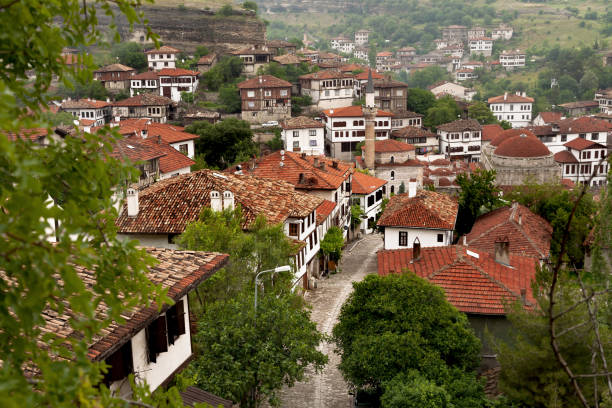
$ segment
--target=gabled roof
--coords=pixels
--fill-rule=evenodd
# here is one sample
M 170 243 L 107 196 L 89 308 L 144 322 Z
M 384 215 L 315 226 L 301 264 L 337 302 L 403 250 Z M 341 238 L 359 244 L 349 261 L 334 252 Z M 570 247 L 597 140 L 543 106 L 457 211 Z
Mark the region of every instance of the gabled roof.
M 391 57 L 393 54 L 391 52 L 387 51 L 381 51 L 383 52 L 378 52 L 376 56 L 379 57 Z
M 323 128 L 326 126 L 322 122 L 303 116 L 294 117 L 284 120 L 280 122 L 280 126 L 284 129 L 288 130 L 289 129 L 304 129 L 319 128 Z
M 80 99 L 78 100 L 67 100 L 61 103 L 61 109 L 93 109 L 106 107 L 112 105 L 108 102 L 91 99 Z
M 301 57 L 300 57 L 294 54 L 286 54 L 282 55 L 273 57 L 273 60 L 278 63 L 282 65 L 296 65 L 308 59 Z
M 448 195 L 426 190 L 420 190 L 415 197 L 411 197 L 407 194 L 400 194 L 392 197 L 386 207 L 377 224 L 378 226 L 391 227 L 401 227 L 454 230 L 455 224 L 458 212 L 458 204 L 456 200 Z
M 170 98 L 152 93 L 146 92 L 147 93 L 142 93 L 126 99 L 119 101 L 113 103 L 113 106 L 122 107 L 149 106 L 166 106 L 174 104 Z
M 591 100 L 586 100 L 588 101 L 581 101 L 571 102 L 558 105 L 566 109 L 590 108 L 595 108 L 599 106 L 599 102 Z
M 335 69 L 328 69 L 319 71 L 299 76 L 299 79 L 303 79 L 318 80 L 333 79 L 352 78 L 353 74 L 350 72 L 345 72 Z
M 426 129 L 419 128 L 414 126 L 408 126 L 392 131 L 391 136 L 394 137 L 410 138 L 419 137 L 436 137 L 437 135 L 430 131 Z
M 572 149 L 580 151 L 591 148 L 597 148 L 606 149 L 605 146 L 596 142 L 585 139 L 578 137 L 564 144 L 564 146 L 568 147 Z
M 261 75 L 241 82 L 236 86 L 240 89 L 248 89 L 271 88 L 288 88 L 292 87 L 292 84 L 284 80 L 275 77 L 270 75 Z
M 486 141 L 491 141 L 501 134 L 504 130 L 500 125 L 496 124 L 490 124 L 486 125 L 482 125 L 482 133 L 481 140 Z
M 9 141 L 14 141 L 18 139 L 34 141 L 38 141 L 45 138 L 48 134 L 48 128 L 32 128 L 30 129 L 25 129 L 17 133 L 10 132 L 6 134 Z
M 165 156 L 167 153 L 164 149 L 159 146 L 151 144 L 142 139 L 132 138 L 128 138 L 124 139 L 120 139 L 114 142 L 113 146 L 113 150 L 110 155 L 112 157 L 123 160 L 128 159 L 132 162 L 136 163 L 137 162 L 148 161 Z
M 291 152 L 286 152 L 282 156 L 280 152 L 275 152 L 262 157 L 257 161 L 254 169 L 248 169 L 248 165 L 243 165 L 243 171 L 248 172 L 251 174 L 269 179 L 282 180 L 295 186 L 296 189 L 305 190 L 335 190 L 340 187 L 343 182 L 347 180 L 352 172 L 353 166 L 352 164 L 328 158 L 324 156 L 312 156 Z M 333 165 L 334 161 L 338 164 L 336 169 Z M 315 167 L 315 160 L 320 165 Z M 324 169 L 320 166 L 324 163 Z
M 177 54 L 181 52 L 181 51 L 175 48 L 165 45 L 164 45 L 156 49 L 152 49 L 145 52 L 145 54 L 155 54 L 159 53 L 172 54 Z
M 467 313 L 490 315 L 505 315 L 505 305 L 522 299 L 522 291 L 525 295 L 525 308 L 535 307 L 535 301 L 532 295 L 531 284 L 535 278 L 536 268 L 536 259 L 510 255 L 510 267 L 499 263 L 488 253 L 460 246 L 448 246 L 445 247 L 421 248 L 419 260 L 413 260 L 413 249 L 393 250 L 385 250 L 377 252 L 378 264 L 378 275 L 383 276 L 393 273 L 401 273 L 407 269 L 443 289 L 449 302 L 462 312 Z
M 339 108 L 324 110 L 323 112 L 326 116 L 331 117 L 364 117 L 362 106 L 348 106 Z M 379 117 L 391 117 L 394 115 L 391 113 L 386 111 L 378 110 L 376 116 Z
M 548 258 L 550 251 L 550 244 L 552 237 L 552 227 L 546 220 L 530 211 L 527 207 L 514 202 L 513 205 L 500 208 L 478 217 L 470 232 L 466 237 L 469 249 L 473 247 L 479 250 L 493 254 L 495 253 L 495 241 L 499 238 L 508 238 L 510 254 L 512 254 L 542 259 Z
M 554 160 L 559 163 L 578 163 L 578 161 L 575 156 L 568 151 L 564 150 L 554 154 Z
M 119 133 L 125 135 L 135 135 L 142 137 L 142 133 L 145 132 L 146 138 L 156 140 L 158 136 L 161 137 L 162 141 L 168 144 L 197 139 L 200 136 L 185 132 L 184 131 L 184 127 L 153 122 L 149 119 L 145 118 L 139 119 L 126 119 L 117 123 Z
M 387 181 L 363 173 L 356 170 L 352 177 L 352 193 L 356 194 L 360 194 L 364 195 L 372 193 L 387 183 Z
M 372 78 L 375 79 L 384 79 L 384 75 L 383 75 L 379 73 L 375 70 L 370 70 L 357 74 L 355 77 L 356 80 L 367 80 L 368 78 L 368 72 L 371 71 Z
M 184 391 L 180 392 L 181 397 L 183 404 L 187 407 L 193 407 L 197 404 L 207 404 L 206 406 L 226 408 L 233 408 L 233 402 L 222 398 L 193 386 L 188 386 Z
M 163 142 L 161 143 L 151 138 L 148 139 L 142 140 L 140 141 L 144 143 L 155 147 L 161 151 L 166 152 L 165 156 L 160 157 L 159 162 L 159 168 L 161 173 L 167 174 L 194 165 L 196 161 L 194 161 L 168 144 Z M 137 137 L 132 137 L 127 140 L 132 140 Z
M 160 285 L 168 291 L 167 295 L 176 302 L 184 296 L 226 264 L 228 260 L 228 255 L 208 252 L 190 251 L 182 251 L 158 248 L 145 248 L 148 254 L 160 262 L 148 269 L 147 276 L 153 284 Z M 101 361 L 109 356 L 159 316 L 160 312 L 155 304 L 148 304 L 126 310 L 122 315 L 125 320 L 122 324 L 115 321 L 95 335 L 89 345 L 89 358 L 95 361 Z M 53 333 L 63 338 L 68 338 L 79 334 L 75 332 L 69 323 L 75 314 L 68 305 L 62 314 L 49 310 L 43 311 L 45 325 L 40 328 L 41 334 Z M 86 288 L 91 290 L 96 283 L 96 273 L 76 265 L 74 269 Z M 98 318 L 103 319 L 108 316 L 108 306 L 102 301 L 95 310 Z M 167 311 L 169 305 L 163 305 L 161 312 Z M 65 283 L 58 279 L 57 284 L 61 286 Z
M 131 79 L 136 80 L 157 80 L 159 77 L 158 72 L 152 71 L 148 71 L 132 76 Z
M 529 97 L 525 97 L 512 93 L 507 93 L 507 94 L 489 98 L 488 101 L 489 104 L 496 103 L 533 103 L 534 99 Z
M 210 53 L 210 54 L 202 56 L 201 56 L 197 62 L 197 65 L 205 65 L 212 64 L 216 58 L 218 56 L 214 53 Z
M 562 113 L 558 112 L 540 112 L 538 116 L 540 116 L 545 123 L 550 123 L 558 121 L 562 119 Z
M 403 152 L 412 151 L 416 148 L 411 144 L 410 144 L 393 139 L 385 139 L 383 140 L 376 140 L 374 145 L 376 153 L 382 153 Z M 361 147 L 365 151 L 365 145 Z
M 374 80 L 374 88 L 408 88 L 408 84 L 390 79 L 384 78 L 385 79 Z
M 336 207 L 336 203 L 332 201 L 328 200 L 324 200 L 317 208 L 316 213 L 317 221 L 317 225 L 318 225 L 322 224 L 333 211 Z
M 113 64 L 101 67 L 94 71 L 95 72 L 124 72 L 135 71 L 135 69 L 128 66 L 126 66 L 122 64 L 116 63 L 117 64 Z
M 158 77 L 167 76 L 175 77 L 182 76 L 197 76 L 201 73 L 197 71 L 193 71 L 180 68 L 164 68 L 158 72 Z
M 561 120 L 556 123 L 559 128 L 559 133 L 576 134 L 594 132 L 608 132 L 612 130 L 612 124 L 604 120 L 594 118 L 586 116 L 576 118 L 570 118 Z
M 210 170 L 200 170 L 195 172 L 160 181 L 139 192 L 139 211 L 137 216 L 129 217 L 126 211 L 122 211 L 116 222 L 119 233 L 130 234 L 181 234 L 189 223 L 197 220 L 202 209 L 210 206 L 210 191 L 217 191 L 221 194 L 225 191 L 232 191 L 236 205 L 241 205 L 245 221 L 242 227 L 247 229 L 258 215 L 264 215 L 270 224 L 280 223 L 291 217 L 302 218 L 308 216 L 322 203 L 323 199 L 296 191 L 292 185 L 283 181 L 266 179 L 249 175 L 223 174 Z
M 476 120 L 472 119 L 460 119 L 455 121 L 438 126 L 436 129 L 448 132 L 475 131 L 479 131 L 482 130 L 482 126 Z

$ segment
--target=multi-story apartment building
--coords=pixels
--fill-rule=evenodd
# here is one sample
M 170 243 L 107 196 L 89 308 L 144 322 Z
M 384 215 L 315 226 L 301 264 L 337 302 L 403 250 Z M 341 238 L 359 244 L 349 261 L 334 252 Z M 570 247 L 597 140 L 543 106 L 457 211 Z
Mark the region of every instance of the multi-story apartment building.
M 261 123 L 272 120 L 276 121 L 291 117 L 291 92 L 292 84 L 288 82 L 270 75 L 262 75 L 242 82 L 238 84 L 242 103 L 242 119 L 252 123 Z
M 481 139 L 482 127 L 476 120 L 470 119 L 461 119 L 456 121 L 438 126 L 437 131 L 439 138 L 440 152 L 446 155 L 450 160 L 463 160 L 467 162 L 479 162 L 481 153 Z
M 177 49 L 169 46 L 164 45 L 157 49 L 153 49 L 145 52 L 146 56 L 147 56 L 148 66 L 149 69 L 158 71 L 167 68 L 171 69 L 176 67 L 176 62 L 177 56 L 181 51 Z
M 502 95 L 494 97 L 488 99 L 489 108 L 497 119 L 509 122 L 513 128 L 520 127 L 525 127 L 529 125 L 532 118 L 532 108 L 534 100 L 523 93 L 510 94 L 506 92 Z

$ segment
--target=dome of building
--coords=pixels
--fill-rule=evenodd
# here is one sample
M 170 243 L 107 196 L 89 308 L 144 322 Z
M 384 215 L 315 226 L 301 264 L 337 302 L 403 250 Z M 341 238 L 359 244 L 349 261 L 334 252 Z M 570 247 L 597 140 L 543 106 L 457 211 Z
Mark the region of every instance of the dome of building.
M 522 134 L 527 135 L 525 136 L 537 138 L 532 132 L 526 129 L 518 128 L 514 129 L 509 129 L 502 132 L 495 138 L 491 141 L 490 145 L 496 147 L 501 145 L 504 141 L 516 136 L 520 136 Z
M 441 177 L 438 181 L 440 187 L 444 187 L 451 186 L 451 182 L 448 178 L 444 177 Z
M 495 155 L 505 157 L 520 158 L 543 157 L 552 154 L 549 150 L 537 137 L 524 134 L 520 134 L 520 135 L 509 138 L 504 141 L 495 149 L 494 153 Z

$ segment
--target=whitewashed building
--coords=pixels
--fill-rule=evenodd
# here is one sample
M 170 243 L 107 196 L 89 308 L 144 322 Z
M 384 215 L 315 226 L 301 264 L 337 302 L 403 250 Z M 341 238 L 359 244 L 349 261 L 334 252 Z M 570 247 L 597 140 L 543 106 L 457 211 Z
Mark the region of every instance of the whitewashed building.
M 358 45 L 363 45 L 368 43 L 369 41 L 369 35 L 370 31 L 365 29 L 361 29 L 361 30 L 356 31 L 354 35 L 355 39 L 355 44 Z
M 439 151 L 447 156 L 450 160 L 463 160 L 467 162 L 479 162 L 481 153 L 482 127 L 475 119 L 461 119 L 456 121 L 438 126 L 437 131 L 440 147 Z
M 350 54 L 355 50 L 355 42 L 354 42 L 348 38 L 343 36 L 339 36 L 331 39 L 330 42 L 330 47 L 335 50 L 345 53 Z
M 473 38 L 468 41 L 468 45 L 470 50 L 470 55 L 481 54 L 485 56 L 491 56 L 492 52 L 493 44 L 494 40 L 492 38 L 484 37 L 477 38 Z
M 358 171 L 352 175 L 352 196 L 351 198 L 352 204 L 358 204 L 364 212 L 364 217 L 358 229 L 363 233 L 368 234 L 373 232 L 376 225 L 376 218 L 382 207 L 383 198 L 387 197 L 386 187 L 387 181 Z
M 354 79 L 352 73 L 348 72 L 342 72 L 338 70 L 330 69 L 299 76 L 301 94 L 305 96 L 310 96 L 314 105 L 319 109 L 329 109 L 338 108 L 351 105 L 354 97 Z
M 509 40 L 512 38 L 513 34 L 513 28 L 509 26 L 503 24 L 494 29 L 493 28 L 491 37 L 495 40 Z
M 199 71 L 192 71 L 179 68 L 175 68 L 173 69 L 163 69 L 158 73 L 160 86 L 160 95 L 164 96 L 171 99 L 176 102 L 180 102 L 182 97 L 181 92 L 193 93 L 197 90 Z
M 322 122 L 303 116 L 286 119 L 280 123 L 282 130 L 281 136 L 284 143 L 285 150 L 291 152 L 300 152 L 316 156 L 324 154 L 324 130 L 325 126 Z
M 517 68 L 525 67 L 526 63 L 526 53 L 516 50 L 514 51 L 503 51 L 500 55 L 499 60 L 501 65 L 505 68 L 509 70 Z
M 554 159 L 562 168 L 562 178 L 571 180 L 577 184 L 582 184 L 589 183 L 593 187 L 602 186 L 607 184 L 608 163 L 606 159 L 608 155 L 606 146 L 588 139 L 577 138 L 564 144 L 565 150 L 560 151 L 554 155 Z
M 502 95 L 494 97 L 488 99 L 489 108 L 497 119 L 500 121 L 506 121 L 510 123 L 513 128 L 521 127 L 525 127 L 529 125 L 532 119 L 532 110 L 534 99 L 526 96 L 524 92 L 522 93 L 518 92 L 514 94 L 506 92 Z
M 181 51 L 177 49 L 169 46 L 164 45 L 157 49 L 153 49 L 145 52 L 147 59 L 149 69 L 157 71 L 166 68 L 172 69 L 176 67 L 176 63 L 177 57 L 180 52 Z

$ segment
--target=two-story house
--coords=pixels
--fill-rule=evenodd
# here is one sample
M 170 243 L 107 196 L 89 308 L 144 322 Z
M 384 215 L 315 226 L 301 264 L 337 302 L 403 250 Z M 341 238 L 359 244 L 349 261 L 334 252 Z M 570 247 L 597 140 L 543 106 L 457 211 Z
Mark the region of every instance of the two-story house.
M 432 132 L 419 126 L 406 126 L 401 128 L 393 130 L 391 133 L 391 138 L 411 145 L 415 147 L 416 154 L 421 155 L 428 153 L 435 153 L 439 148 L 438 136 Z
M 369 37 L 370 31 L 365 29 L 357 30 L 354 34 L 355 43 L 358 45 L 363 45 L 368 43 L 369 41 Z
M 380 109 L 394 113 L 406 111 L 407 107 L 407 101 L 408 85 L 402 82 L 393 80 L 388 76 L 382 79 L 374 80 L 373 84 L 374 88 L 375 106 Z M 366 84 L 362 84 L 361 95 L 365 94 Z
M 492 38 L 484 37 L 480 37 L 476 38 L 468 39 L 468 44 L 470 51 L 470 55 L 475 55 L 480 54 L 486 56 L 491 56 L 493 47 L 494 40 Z
M 130 89 L 130 79 L 136 74 L 136 70 L 130 67 L 118 63 L 109 65 L 99 68 L 93 72 L 94 80 L 97 80 L 101 82 L 108 91 L 120 91 Z
M 238 57 L 242 60 L 243 64 L 242 72 L 248 76 L 254 76 L 260 68 L 271 62 L 272 54 L 266 46 L 254 46 L 256 47 L 247 48 L 231 52 L 230 54 Z
M 93 121 L 90 125 L 95 126 L 101 126 L 110 121 L 111 115 L 111 103 L 106 101 L 100 101 L 91 99 L 87 99 L 71 100 L 70 99 L 62 101 L 60 106 L 60 110 L 71 114 L 78 120 L 85 119 Z
M 403 47 L 397 50 L 395 55 L 402 65 L 407 65 L 411 63 L 416 55 L 416 49 L 413 47 Z
M 357 99 L 362 97 L 366 94 L 361 92 L 363 88 L 364 90 L 368 80 L 370 70 L 373 80 L 382 80 L 386 77 L 375 70 L 365 69 L 363 71 L 354 76 L 354 94 Z
M 369 234 L 373 232 L 376 225 L 377 214 L 381 212 L 383 199 L 387 197 L 386 187 L 387 181 L 358 171 L 352 175 L 352 193 L 351 202 L 353 205 L 358 204 L 364 213 L 359 229 L 362 233 Z
M 447 81 L 443 81 L 428 87 L 429 91 L 433 93 L 437 97 L 449 95 L 455 98 L 470 102 L 476 93 L 474 89 L 470 88 L 457 84 Z
M 555 160 L 562 168 L 562 178 L 571 180 L 577 184 L 581 184 L 590 183 L 591 187 L 607 185 L 608 162 L 606 159 L 608 155 L 608 151 L 605 145 L 579 137 L 572 140 L 564 144 L 566 150 L 558 152 L 554 156 Z M 589 181 L 592 175 L 593 179 Z
M 201 58 L 197 61 L 196 65 L 199 72 L 202 73 L 208 72 L 217 62 L 218 61 L 218 57 L 216 53 L 210 53 L 210 54 L 199 57 Z
M 120 237 L 140 240 L 140 244 L 161 248 L 174 248 L 173 238 L 184 231 L 188 224 L 197 220 L 204 207 L 210 207 L 214 212 L 241 206 L 245 221 L 241 228 L 248 230 L 258 215 L 264 215 L 270 224 L 282 224 L 285 235 L 299 244 L 300 249 L 295 255 L 295 273 L 294 284 L 308 288 L 308 280 L 311 273 L 316 273 L 318 266 L 317 254 L 321 237 L 317 233 L 316 210 L 323 202 L 322 198 L 300 192 L 287 182 L 242 174 L 221 173 L 210 170 L 200 170 L 195 172 L 157 182 L 155 186 L 133 192 L 131 205 L 128 197 L 128 205 L 124 206 L 116 222 Z
M 295 54 L 297 48 L 295 44 L 287 41 L 281 40 L 266 40 L 266 46 L 271 53 L 276 56 L 289 54 L 290 55 Z
M 390 63 L 390 59 L 391 61 L 393 57 L 393 53 L 388 51 L 383 51 L 376 54 L 376 69 L 379 71 L 389 71 Z
M 410 111 L 406 110 L 394 113 L 391 121 L 391 127 L 392 131 L 408 126 L 421 128 L 423 115 Z
M 445 154 L 450 160 L 463 160 L 467 162 L 476 162 L 480 161 L 481 149 L 481 137 L 482 127 L 475 119 L 460 119 L 437 127 L 437 132 L 439 139 L 439 148 L 440 153 Z
M 576 118 L 565 118 L 543 126 L 536 126 L 529 128 L 548 148 L 551 152 L 555 153 L 566 150 L 565 143 L 572 141 L 579 138 L 599 143 L 608 147 L 608 138 L 612 129 L 612 125 L 604 120 L 585 116 Z
M 478 74 L 472 69 L 468 68 L 460 68 L 462 69 L 458 69 L 455 73 L 455 77 L 456 81 L 460 82 L 468 80 L 476 79 L 478 78 Z
M 513 34 L 513 28 L 509 26 L 503 24 L 494 29 L 493 28 L 491 37 L 495 40 L 509 40 L 512 38 Z
M 524 92 L 514 94 L 506 92 L 502 95 L 490 98 L 488 100 L 489 107 L 496 118 L 500 121 L 506 121 L 510 123 L 513 128 L 521 127 L 525 127 L 529 125 L 532 118 L 532 107 L 535 99 L 526 96 Z
M 173 120 L 176 112 L 176 103 L 166 97 L 150 93 L 142 93 L 132 97 L 112 103 L 112 111 L 113 117 L 117 120 L 144 118 L 148 118 L 157 123 L 165 123 L 169 120 Z
M 454 230 L 458 213 L 458 203 L 456 199 L 446 194 L 425 190 L 416 191 L 416 185 L 410 185 L 407 193 L 392 196 L 377 224 L 380 227 L 384 228 L 384 249 L 389 250 L 407 248 L 413 248 L 417 242 L 422 247 L 429 247 L 448 246 L 452 244 Z
M 467 41 L 467 27 L 460 25 L 450 25 L 452 26 L 442 27 L 442 39 L 446 40 L 452 43 L 459 43 Z
M 288 82 L 270 75 L 261 75 L 247 80 L 238 84 L 242 105 L 242 119 L 252 123 L 262 123 L 273 120 L 277 121 L 291 117 L 291 92 L 292 84 Z
M 347 54 L 351 54 L 355 48 L 355 42 L 344 36 L 338 36 L 340 37 L 335 37 L 330 40 L 330 47 L 336 50 Z
M 300 116 L 283 120 L 280 124 L 282 131 L 281 135 L 286 151 L 291 152 L 303 152 L 309 155 L 316 155 L 314 156 L 324 155 L 324 130 L 325 126 L 322 122 L 304 116 Z
M 153 71 L 150 71 L 135 75 L 130 78 L 130 97 L 138 94 L 148 92 L 146 93 L 160 94 L 160 87 L 159 76 L 157 72 Z
M 504 51 L 500 54 L 499 59 L 501 65 L 508 70 L 511 70 L 515 68 L 525 67 L 526 63 L 526 53 L 522 52 L 518 50 L 512 51 Z
M 357 144 L 365 140 L 365 117 L 363 111 L 362 106 L 348 106 L 343 108 L 331 109 L 323 111 L 323 118 L 325 125 L 325 147 L 326 155 L 345 161 L 352 161 Z M 379 110 L 375 120 L 375 135 L 376 139 L 387 139 L 391 131 L 391 119 L 393 114 L 385 111 Z
M 482 27 L 472 27 L 467 30 L 467 34 L 468 40 L 485 37 L 486 35 L 486 30 Z
M 113 149 L 110 156 L 122 161 L 131 163 L 139 172 L 139 178 L 137 184 L 138 188 L 143 188 L 152 184 L 161 178 L 160 159 L 168 154 L 168 151 L 157 145 L 136 137 L 128 137 L 128 138 L 116 140 L 113 144 Z
M 148 69 L 158 71 L 166 68 L 172 69 L 176 67 L 176 59 L 181 50 L 168 46 L 164 45 L 159 48 L 146 51 L 145 53 L 147 57 Z
M 160 95 L 164 96 L 171 99 L 176 102 L 180 102 L 182 97 L 182 92 L 193 93 L 197 90 L 199 72 L 178 68 L 164 68 L 158 72 L 160 87 Z
M 338 108 L 351 105 L 354 97 L 354 81 L 353 74 L 334 69 L 330 69 L 299 76 L 300 90 L 301 95 L 310 96 L 313 104 L 318 109 L 329 109 Z

